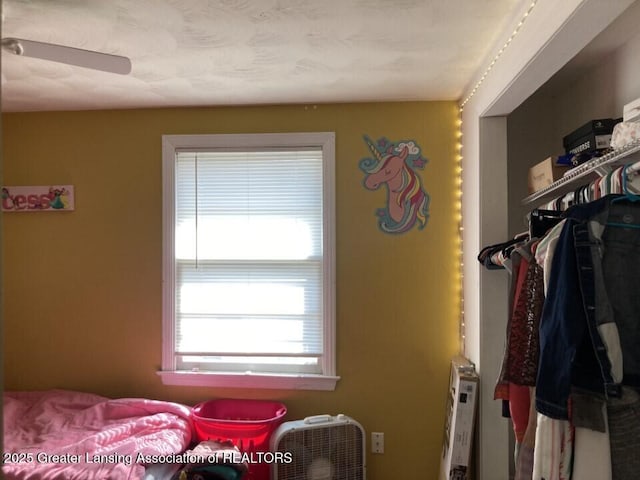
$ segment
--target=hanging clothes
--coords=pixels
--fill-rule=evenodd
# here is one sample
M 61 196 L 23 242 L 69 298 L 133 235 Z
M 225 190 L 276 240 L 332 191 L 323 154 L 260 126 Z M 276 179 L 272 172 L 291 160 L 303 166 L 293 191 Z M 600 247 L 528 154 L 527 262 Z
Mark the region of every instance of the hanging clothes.
M 530 406 L 527 427 L 523 438 L 520 444 L 515 460 L 515 471 L 514 480 L 531 480 L 533 475 L 535 448 L 535 441 L 537 426 L 537 420 L 535 408 L 535 387 L 529 387 L 529 403 Z
M 505 269 L 505 262 L 509 262 L 512 251 L 515 247 L 523 242 L 527 241 L 529 237 L 527 232 L 515 236 L 512 240 L 488 246 L 483 248 L 477 257 L 478 261 L 489 270 L 501 270 Z
M 539 351 L 538 328 L 544 300 L 543 275 L 542 269 L 535 260 L 534 256 L 538 240 L 534 239 L 518 247 L 514 251 L 519 257 L 517 272 L 513 274 L 516 279 L 510 318 L 507 327 L 505 351 L 500 374 L 494 394 L 494 398 L 509 399 L 508 395 L 504 391 L 503 385 L 510 383 L 523 386 L 534 386 L 536 381 Z
M 549 280 L 551 272 L 551 265 L 557 242 L 564 226 L 565 220 L 562 220 L 551 229 L 539 243 L 535 255 L 536 261 L 542 270 L 543 272 L 543 283 L 545 295 L 548 288 Z
M 536 394 L 536 409 L 551 418 L 568 419 L 568 401 L 572 385 L 590 391 L 614 397 L 620 396 L 620 383 L 624 380 L 635 386 L 640 386 L 640 329 L 635 328 L 640 310 L 640 298 L 634 291 L 640 283 L 640 228 L 632 228 L 635 220 L 640 222 L 640 204 L 631 203 L 617 195 L 605 197 L 592 203 L 574 206 L 568 213 L 553 258 L 551 276 L 540 327 L 540 358 Z M 629 228 L 607 227 L 608 223 L 625 223 Z M 622 201 L 616 203 L 612 201 L 617 198 Z
M 574 430 L 568 420 L 556 420 L 538 413 L 537 420 L 532 480 L 571 480 L 573 461 Z
M 577 480 L 613 480 L 612 469 L 611 449 L 606 404 L 600 403 L 596 405 L 600 410 L 600 416 L 604 421 L 601 426 L 603 428 L 591 428 L 575 426 L 574 455 L 573 478 Z M 575 425 L 576 418 L 574 416 L 573 420 Z M 575 400 L 576 395 L 572 396 Z
M 511 417 L 516 438 L 515 480 L 631 480 L 637 478 L 640 467 L 640 298 L 637 293 L 640 283 L 640 200 L 630 192 L 632 184 L 640 190 L 640 162 L 614 169 L 606 175 L 549 203 L 548 207 L 563 212 L 538 212 L 530 217 L 529 236 L 488 247 L 479 259 L 488 269 L 504 268 L 510 275 L 509 303 L 504 356 L 493 397 L 503 400 L 503 415 Z
M 636 391 L 627 387 L 623 387 L 621 398 L 610 399 L 607 406 L 607 422 L 610 438 L 610 450 L 612 470 L 612 479 L 617 480 L 636 480 L 640 471 L 640 394 Z

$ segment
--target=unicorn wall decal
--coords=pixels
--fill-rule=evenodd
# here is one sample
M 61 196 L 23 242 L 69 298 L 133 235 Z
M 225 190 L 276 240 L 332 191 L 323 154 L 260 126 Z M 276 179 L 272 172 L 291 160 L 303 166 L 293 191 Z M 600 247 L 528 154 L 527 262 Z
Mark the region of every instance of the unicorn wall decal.
M 360 160 L 359 167 L 366 175 L 363 181 L 365 188 L 376 191 L 382 185 L 386 185 L 387 195 L 387 208 L 378 208 L 376 212 L 381 230 L 387 233 L 402 233 L 406 232 L 415 226 L 421 230 L 425 227 L 428 220 L 430 199 L 423 187 L 420 178 L 415 170 L 424 168 L 428 160 L 421 156 L 421 151 L 414 141 L 392 142 L 383 137 L 375 143 L 365 134 L 364 140 L 373 156 Z

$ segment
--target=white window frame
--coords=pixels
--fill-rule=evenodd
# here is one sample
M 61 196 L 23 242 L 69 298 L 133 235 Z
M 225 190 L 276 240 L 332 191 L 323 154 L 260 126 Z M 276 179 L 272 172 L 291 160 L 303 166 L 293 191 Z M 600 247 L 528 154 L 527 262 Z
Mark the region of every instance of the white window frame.
M 336 376 L 335 293 L 335 132 L 315 132 L 311 133 L 181 135 L 162 135 L 163 161 L 163 301 L 162 368 L 158 373 L 166 385 L 309 390 L 333 390 L 340 377 Z M 176 370 L 175 339 L 175 297 L 176 275 L 175 246 L 175 173 L 176 151 L 224 148 L 261 148 L 288 147 L 321 147 L 323 154 L 323 295 L 324 302 L 322 374 L 274 374 Z

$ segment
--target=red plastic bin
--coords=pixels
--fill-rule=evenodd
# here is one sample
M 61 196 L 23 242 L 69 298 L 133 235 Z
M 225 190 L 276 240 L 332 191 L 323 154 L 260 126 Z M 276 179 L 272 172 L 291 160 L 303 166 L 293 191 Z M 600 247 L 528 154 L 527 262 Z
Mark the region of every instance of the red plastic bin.
M 271 433 L 282 423 L 287 412 L 286 406 L 278 402 L 258 400 L 230 399 L 217 399 L 200 403 L 192 409 L 192 417 L 198 441 L 211 440 L 230 440 L 242 453 L 263 452 L 268 451 Z M 269 480 L 270 465 L 251 464 L 249 470 L 249 479 L 262 480 Z

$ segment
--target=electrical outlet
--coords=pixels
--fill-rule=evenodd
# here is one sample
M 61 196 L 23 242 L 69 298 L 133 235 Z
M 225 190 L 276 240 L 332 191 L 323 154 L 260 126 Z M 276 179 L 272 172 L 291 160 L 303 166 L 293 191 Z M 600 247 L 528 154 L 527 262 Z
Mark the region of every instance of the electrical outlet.
M 384 433 L 380 432 L 371 432 L 371 449 L 372 453 L 376 453 L 380 454 L 384 453 Z

